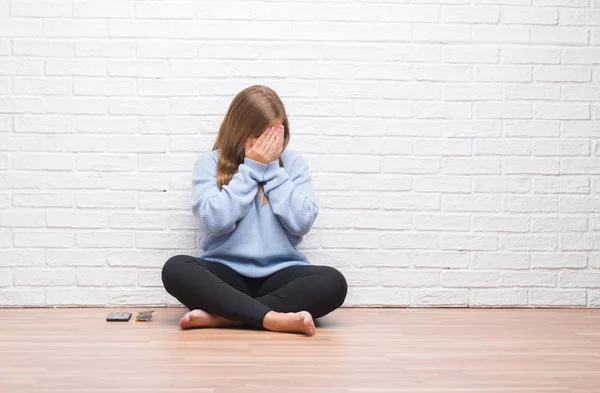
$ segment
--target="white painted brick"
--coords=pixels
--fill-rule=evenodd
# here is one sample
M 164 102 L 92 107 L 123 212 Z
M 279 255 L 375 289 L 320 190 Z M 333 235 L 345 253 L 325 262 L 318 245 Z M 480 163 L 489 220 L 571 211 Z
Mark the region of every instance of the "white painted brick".
M 133 5 L 128 2 L 111 2 L 89 1 L 75 1 L 73 7 L 73 15 L 78 18 L 133 18 Z
M 544 137 L 558 137 L 560 134 L 560 122 L 556 121 L 542 121 L 538 120 L 534 121 L 514 121 L 506 121 L 503 125 L 505 136 L 510 137 L 527 137 L 531 138 Z
M 313 223 L 313 228 L 338 229 L 348 229 L 353 227 L 354 215 L 351 215 L 346 212 L 332 211 L 327 210 L 325 211 L 320 211 L 318 216 L 314 224 Z M 410 221 L 409 219 L 408 227 L 410 228 Z
M 519 155 L 531 155 L 531 141 L 520 139 L 484 139 L 482 140 L 475 140 L 473 149 L 475 155 L 484 155 L 488 156 L 491 155 L 506 156 Z
M 549 119 L 572 120 L 584 120 L 590 118 L 590 107 L 586 104 L 536 104 L 535 116 L 539 119 Z
M 600 288 L 600 272 L 567 271 L 559 273 L 558 280 L 558 286 L 562 288 Z
M 559 199 L 559 205 L 558 203 L 559 212 L 566 213 L 596 213 L 600 212 L 600 197 L 576 196 L 560 196 Z
M 47 250 L 47 264 L 50 266 L 105 266 L 107 259 L 107 252 L 103 250 L 80 250 L 70 249 L 66 250 L 58 249 Z
M 349 286 L 355 287 L 376 286 L 381 285 L 381 281 L 380 272 L 378 269 L 366 268 L 353 268 L 349 269 L 341 268 L 340 271 L 344 276 Z
M 419 121 L 397 120 L 386 119 L 383 123 L 383 131 L 385 135 L 392 136 L 404 136 L 427 137 L 441 136 L 441 121 L 429 121 L 423 120 Z M 340 130 L 345 130 L 349 127 L 340 127 Z M 360 134 L 363 132 L 356 131 Z
M 422 140 L 416 140 L 413 145 L 413 155 L 436 156 L 467 156 L 471 155 L 471 141 L 465 140 L 441 139 L 426 139 Z
M 529 228 L 529 217 L 517 217 L 495 216 L 472 216 L 472 230 L 476 232 L 528 232 Z
M 381 283 L 385 286 L 393 287 L 393 286 L 413 288 L 430 287 L 438 286 L 440 282 L 440 272 L 438 271 L 417 270 L 407 269 L 390 269 L 381 275 Z
M 92 79 L 78 79 L 74 81 L 73 91 L 75 95 L 90 96 L 133 96 L 136 92 L 136 84 L 134 80 L 107 78 L 94 78 Z
M 15 132 L 40 133 L 46 133 L 50 134 L 55 133 L 75 133 L 75 123 L 73 118 L 62 116 L 51 116 L 45 115 L 33 116 L 27 115 L 25 116 L 15 116 L 14 123 Z
M 533 0 L 533 4 L 536 6 L 552 6 L 573 7 L 579 7 L 588 6 L 589 0 Z
M 53 152 L 101 152 L 105 150 L 106 146 L 106 141 L 104 137 L 95 136 L 73 135 L 47 135 L 47 150 Z
M 382 161 L 382 167 L 385 172 L 409 174 L 434 174 L 439 172 L 440 160 L 436 158 L 415 158 L 393 157 L 384 157 Z
M 138 19 L 191 19 L 195 17 L 197 4 L 191 3 L 166 3 L 158 1 L 145 2 L 135 3 L 135 17 Z
M 147 80 L 140 80 L 138 83 L 138 91 L 140 96 L 158 97 L 189 96 L 197 96 L 199 92 L 199 88 L 198 83 L 191 80 L 173 80 L 149 79 Z
M 593 65 L 598 63 L 598 59 L 600 56 L 600 48 L 591 47 L 589 48 L 563 48 L 563 58 L 562 60 L 564 64 L 589 64 Z
M 44 266 L 46 261 L 46 250 L 34 250 L 18 249 L 10 250 L 0 250 L 0 265 L 4 267 L 9 267 L 13 266 L 22 267 L 29 267 Z
M 107 139 L 107 151 L 112 152 L 124 153 L 128 152 L 143 153 L 163 153 L 167 151 L 168 143 L 168 138 L 159 136 L 145 136 L 141 138 L 134 136 L 115 136 Z
M 77 157 L 77 169 L 87 171 L 130 171 L 134 170 L 136 162 L 136 157 L 132 155 L 94 154 L 79 154 Z
M 465 6 L 466 7 L 449 6 L 451 7 L 442 7 L 441 18 L 443 22 L 452 23 L 498 23 L 500 16 L 498 9 L 497 8 Z
M 411 211 L 418 210 L 424 211 L 433 210 L 439 210 L 440 206 L 440 196 L 433 194 L 401 194 L 383 199 L 383 209 L 409 210 Z
M 563 99 L 567 101 L 600 101 L 600 86 L 591 86 L 569 85 L 565 85 L 563 88 Z
M 101 174 L 89 174 L 64 172 L 60 173 L 56 172 L 49 172 L 44 174 L 44 176 L 33 177 L 24 172 L 23 173 L 2 177 L 11 188 L 17 189 L 40 188 L 52 190 L 73 189 L 79 189 L 83 187 L 91 189 L 96 189 L 105 188 L 107 184 L 105 177 Z
M 1 270 L 0 268 L 0 287 L 7 287 L 12 286 L 12 274 L 11 270 L 6 268 L 2 268 Z
M 11 42 L 13 43 L 12 52 L 14 56 L 41 57 L 45 58 L 52 57 L 72 57 L 74 53 L 74 46 L 72 42 L 67 42 L 60 40 L 20 40 L 16 39 Z M 42 63 L 41 67 L 42 71 L 44 67 Z
M 359 160 L 354 156 L 331 155 L 323 158 L 325 159 L 321 162 L 329 169 L 327 171 L 334 172 L 365 173 L 378 173 L 381 169 L 381 160 L 379 157 L 367 156 L 361 156 Z M 394 161 L 400 158 L 393 157 Z
M 30 78 L 14 78 L 12 82 L 12 88 L 13 92 L 19 95 L 69 95 L 72 91 L 72 82 L 67 79 Z
M 600 253 L 591 253 L 589 256 L 589 266 L 596 269 L 599 268 L 600 268 Z
M 600 290 L 588 290 L 588 299 L 587 306 L 590 307 L 598 308 L 600 305 Z
M 475 80 L 482 82 L 528 82 L 532 80 L 532 67 L 528 66 L 501 66 L 483 65 L 475 68 Z
M 557 175 L 559 172 L 559 159 L 549 158 L 503 158 L 503 174 L 529 174 L 552 175 Z
M 384 306 L 382 305 L 407 306 L 410 304 L 410 294 L 408 290 L 396 288 L 388 288 L 374 287 L 372 288 L 355 288 L 349 292 L 344 304 L 348 306 L 358 305 L 371 306 Z
M 468 215 L 457 215 L 435 214 L 421 214 L 419 215 L 415 215 L 414 220 L 414 229 L 421 231 L 469 231 L 470 227 L 470 224 Z
M 546 48 L 517 46 L 507 46 L 502 49 L 500 58 L 502 63 L 525 64 L 559 64 L 560 60 L 561 52 L 559 48 L 554 48 L 550 47 Z M 539 9 L 534 12 L 539 12 Z
M 118 229 L 165 229 L 166 225 L 166 217 L 164 213 L 149 213 L 127 212 L 115 212 L 110 214 L 110 227 Z M 180 228 L 184 230 L 189 228 Z
M 125 41 L 121 42 L 116 40 L 104 41 L 97 40 L 99 41 L 90 41 L 76 42 L 74 47 L 75 51 L 75 56 L 80 57 L 105 58 L 134 57 L 135 51 L 134 43 Z
M 546 289 L 533 289 L 528 292 L 529 305 L 533 306 L 550 307 L 573 306 L 586 306 L 586 293 L 584 289 L 570 290 Z
M 445 121 L 443 127 L 443 135 L 447 137 L 468 138 L 474 137 L 476 138 L 499 137 L 501 134 L 501 123 L 498 121 L 474 121 L 470 120 L 468 121 Z
M 456 193 L 469 193 L 471 188 L 471 182 L 468 177 L 456 176 L 433 177 L 429 176 L 418 176 L 413 183 L 413 190 L 417 192 L 433 192 Z
M 162 21 L 138 20 L 110 20 L 108 24 L 108 34 L 110 37 L 129 38 L 162 38 L 167 36 L 167 23 Z
M 332 209 L 380 209 L 381 205 L 381 198 L 376 195 L 347 195 L 349 194 L 340 195 L 322 194 L 319 198 L 319 202 L 322 207 Z
M 77 192 L 75 198 L 76 206 L 82 208 L 112 208 L 121 209 L 134 208 L 136 204 L 136 194 L 132 192 L 109 191 L 87 192 L 83 191 L 81 192 Z
M 584 66 L 538 66 L 534 67 L 533 81 L 541 82 L 587 82 L 591 80 L 591 68 Z M 578 88 L 583 86 L 574 86 Z
M 21 75 L 42 76 L 44 73 L 44 61 L 40 59 L 30 59 L 8 58 L 3 60 L 0 64 L 0 73 L 3 75 Z
M 321 243 L 323 248 L 327 249 L 330 248 L 357 248 L 374 249 L 379 248 L 381 234 L 374 232 L 339 231 L 341 232 L 329 232 L 323 233 Z
M 108 105 L 106 99 L 94 97 L 95 98 L 84 98 L 80 97 L 74 98 L 62 98 L 48 97 L 46 100 L 46 110 L 48 113 L 71 114 L 80 114 L 84 115 L 101 114 L 106 114 Z
M 594 9 L 561 9 L 559 23 L 562 25 L 567 25 L 582 26 L 586 25 L 591 26 L 596 26 L 600 25 L 600 10 Z
M 572 194 L 570 193 L 588 194 L 590 191 L 589 181 L 587 177 L 573 176 L 562 176 L 558 177 L 550 176 L 545 176 L 543 177 L 538 177 L 534 178 L 534 182 L 533 189 L 535 193 L 546 194 Z
M 504 210 L 508 212 L 556 212 L 558 208 L 558 201 L 556 197 L 549 196 L 547 197 L 512 196 L 508 196 L 504 198 Z
M 569 45 L 586 45 L 588 41 L 588 32 L 587 28 L 577 27 L 535 26 L 531 28 L 531 42 L 535 44 L 546 44 Z
M 518 26 L 490 25 L 475 25 L 473 28 L 473 42 L 498 43 L 528 43 L 530 38 L 530 29 L 528 28 Z
M 5 248 L 12 247 L 14 243 L 13 240 L 13 233 L 10 229 L 0 228 L 0 249 Z
M 500 250 L 505 251 L 557 251 L 558 240 L 557 236 L 545 235 L 506 235 L 501 237 L 500 242 Z
M 171 229 L 186 229 L 190 230 L 197 229 L 198 225 L 193 215 L 189 213 L 185 214 L 171 214 L 167 219 L 167 226 Z
M 142 287 L 163 287 L 161 276 L 161 269 L 146 269 L 142 270 L 139 270 L 138 275 L 138 285 Z
M 442 195 L 442 211 L 459 212 L 495 212 L 500 211 L 501 203 L 499 196 L 484 196 L 476 195 L 478 196 L 464 195 Z
M 45 71 L 47 75 L 78 76 L 106 76 L 106 63 L 102 60 L 62 60 L 64 59 L 56 60 L 51 59 L 46 61 Z
M 74 234 L 66 231 L 45 231 L 15 230 L 14 237 L 14 243 L 17 248 L 38 248 L 42 247 L 51 248 L 65 248 L 74 246 Z
M 467 42 L 471 42 L 472 36 L 470 26 L 453 25 L 443 24 L 438 25 L 428 24 L 415 24 L 413 28 L 413 42 L 425 42 L 444 43 Z
M 80 232 L 76 233 L 76 244 L 78 247 L 101 248 L 123 248 L 132 247 L 134 243 L 134 237 L 133 233 L 115 232 L 103 232 L 95 231 L 93 232 Z
M 479 174 L 499 174 L 501 169 L 501 163 L 499 158 L 470 158 L 445 158 L 442 165 L 442 172 L 446 174 L 472 175 Z
M 20 18 L 16 18 L 12 19 L 4 19 L 0 25 L 0 37 L 7 38 L 39 37 L 42 37 L 42 21 L 40 20 Z
M 164 210 L 164 206 L 168 206 L 172 209 L 188 210 L 192 203 L 190 193 L 164 192 L 140 192 L 138 195 L 138 208 L 141 210 Z
M 13 159 L 13 165 L 14 169 L 27 170 L 48 170 L 52 171 L 57 170 L 70 170 L 74 169 L 74 165 L 75 159 L 74 155 L 66 155 L 51 153 L 15 153 Z
M 172 152 L 198 152 L 199 147 L 206 146 L 211 146 L 214 142 L 214 138 L 211 136 L 198 136 L 178 135 L 174 135 L 169 138 L 169 144 L 168 149 Z M 405 143 L 410 150 L 410 145 Z M 307 150 L 299 150 L 304 152 Z M 149 138 L 145 136 L 144 139 Z M 382 141 L 375 141 L 378 142 L 384 142 Z
M 12 1 L 10 7 L 10 12 L 12 16 L 48 18 L 57 17 L 70 17 L 72 14 L 72 6 L 70 2 L 64 1 L 54 1 L 50 3 L 42 1 Z
M 493 176 L 475 177 L 473 180 L 473 190 L 477 192 L 492 193 L 525 193 L 529 191 L 530 185 L 529 177 L 511 176 L 502 175 L 504 176 Z
M 471 251 L 494 251 L 498 249 L 498 237 L 489 235 L 475 235 L 471 234 L 457 235 L 441 234 L 439 242 L 440 248 L 444 250 Z
M 547 272 L 536 270 L 532 271 L 512 272 L 501 272 L 500 282 L 501 286 L 506 287 L 555 287 L 557 280 L 556 273 L 552 272 Z
M 166 99 L 134 98 L 114 98 L 109 101 L 110 113 L 116 115 L 166 115 L 169 111 L 169 104 Z
M 508 24 L 515 24 L 552 25 L 557 25 L 559 18 L 558 10 L 538 8 L 540 7 L 533 8 L 515 7 L 513 8 L 505 8 L 501 10 L 501 14 L 502 22 Z
M 465 287 L 469 288 L 490 287 L 499 287 L 499 273 L 490 271 L 482 272 L 451 271 L 444 271 L 441 275 L 441 283 L 443 287 Z
M 469 307 L 506 307 L 523 306 L 527 305 L 527 291 L 523 290 L 503 289 L 472 289 L 470 292 L 470 300 Z
M 397 230 L 410 229 L 412 225 L 412 216 L 409 214 L 397 212 L 379 211 L 371 211 L 369 212 L 358 212 L 352 213 L 352 215 L 346 218 L 346 220 L 350 219 L 352 227 L 359 229 L 386 229 Z M 196 225 L 192 228 L 195 229 Z
M 582 268 L 587 266 L 586 258 L 584 254 L 551 253 L 546 254 L 540 253 L 536 253 L 531 255 L 531 267 L 534 268 L 555 269 L 572 268 Z
M 27 269 L 21 268 L 15 270 L 15 286 L 60 286 L 75 285 L 75 269 L 61 269 L 57 268 L 49 269 Z
M 109 184 L 109 188 L 116 190 L 129 190 L 152 191 L 166 191 L 169 186 L 169 179 L 165 175 L 149 174 L 139 174 L 133 175 L 122 173 L 114 173 L 110 175 Z
M 109 118 L 99 117 L 90 117 L 78 116 L 76 126 L 77 132 L 82 133 L 96 133 L 100 134 L 111 133 L 126 134 L 135 133 L 138 127 L 138 122 L 133 118 L 121 117 L 123 116 Z
M 108 304 L 108 292 L 106 289 L 94 288 L 50 288 L 46 290 L 46 301 L 48 305 L 63 306 L 103 306 Z
M 108 214 L 100 212 L 89 212 L 77 210 L 76 211 L 64 210 L 58 210 L 56 211 L 50 211 L 46 212 L 46 223 L 48 227 L 61 228 L 102 228 L 107 226 L 108 222 Z
M 5 306 L 21 306 L 25 305 L 30 306 L 44 306 L 46 303 L 46 298 L 44 288 L 4 288 L 0 293 L 0 305 Z
M 0 194 L 0 208 L 6 208 L 10 207 L 11 203 L 10 195 L 4 192 Z
M 560 92 L 560 86 L 554 85 L 505 85 L 504 90 L 504 97 L 509 100 L 559 100 L 561 95 Z
M 43 110 L 44 104 L 43 100 L 39 98 L 19 97 L 0 97 L 0 112 L 7 113 L 25 113 L 43 113 L 44 109 Z
M 162 267 L 168 258 L 166 251 L 125 250 L 111 250 L 108 256 L 108 261 L 109 265 L 114 266 L 135 267 L 158 268 Z
M 582 232 L 587 230 L 587 219 L 584 217 L 533 217 L 532 220 L 531 232 L 545 232 L 552 233 L 566 231 L 578 231 Z
M 195 232 L 190 232 L 179 231 L 175 232 L 165 232 L 161 233 L 147 232 L 137 232 L 135 238 L 137 248 L 146 249 L 158 250 L 165 249 L 171 249 L 190 250 L 195 248 L 196 246 Z
M 600 159 L 590 158 L 562 158 L 561 161 L 561 174 L 600 174 Z
M 470 45 L 453 45 L 453 46 L 442 47 L 442 61 L 449 63 L 472 63 L 476 64 L 485 63 L 498 63 L 500 50 L 498 46 Z
M 529 255 L 521 253 L 476 253 L 473 260 L 473 269 L 493 269 L 497 270 L 520 269 L 527 269 L 529 266 Z
M 167 76 L 168 69 L 168 65 L 166 61 L 154 60 L 109 60 L 106 70 L 110 76 L 132 77 L 141 78 L 158 78 Z
M 434 251 L 422 252 L 418 251 L 412 253 L 410 258 L 413 266 L 420 268 L 431 268 L 454 269 L 458 269 L 467 268 L 469 265 L 469 256 L 467 253 L 446 251 Z
M 424 81 L 467 81 L 471 80 L 472 70 L 470 66 L 448 65 L 423 65 L 415 68 L 415 75 L 417 80 Z
M 110 287 L 127 286 L 134 286 L 137 282 L 138 276 L 138 272 L 132 269 L 106 268 L 77 268 L 77 285 L 85 287 L 86 286 Z
M 443 88 L 443 99 L 450 101 L 489 101 L 500 100 L 502 97 L 502 89 L 501 85 L 494 85 L 488 84 L 484 85 L 462 84 L 446 84 Z
M 537 140 L 533 142 L 533 154 L 539 156 L 586 156 L 590 154 L 590 143 L 586 140 Z
M 518 104 L 514 103 L 498 102 L 494 103 L 475 103 L 474 108 L 474 117 L 477 119 L 529 119 L 533 117 L 533 106 L 530 104 L 522 103 Z
M 425 102 L 415 104 L 414 114 L 417 118 L 426 119 L 466 119 L 471 118 L 471 103 L 455 102 L 433 103 L 423 103 Z
M 383 248 L 388 249 L 437 249 L 438 245 L 438 235 L 405 233 L 401 233 L 387 234 L 381 235 L 381 244 Z
M 458 307 L 466 307 L 469 302 L 469 289 L 423 289 L 425 290 L 418 289 L 411 292 L 411 305 L 419 307 L 435 306 Z
M 108 33 L 107 26 L 107 21 L 98 19 L 99 20 L 58 19 L 44 19 L 44 34 L 48 37 L 66 37 L 64 38 L 75 36 L 79 38 L 85 38 L 106 37 Z

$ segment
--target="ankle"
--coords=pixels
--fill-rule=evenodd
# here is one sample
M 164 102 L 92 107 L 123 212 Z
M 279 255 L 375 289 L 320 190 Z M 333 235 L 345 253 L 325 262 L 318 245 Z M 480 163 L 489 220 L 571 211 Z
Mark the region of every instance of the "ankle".
M 273 311 L 269 311 L 265 316 L 263 319 L 263 327 L 268 330 L 278 330 L 280 327 L 282 319 L 282 317 L 284 314 Z

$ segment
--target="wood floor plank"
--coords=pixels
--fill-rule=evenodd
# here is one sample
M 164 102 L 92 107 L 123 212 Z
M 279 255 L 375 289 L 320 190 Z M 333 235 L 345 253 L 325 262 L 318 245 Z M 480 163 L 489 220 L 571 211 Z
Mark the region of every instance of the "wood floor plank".
M 314 337 L 237 329 L 209 329 L 182 331 L 176 326 L 184 309 L 156 309 L 152 322 L 107 323 L 104 318 L 111 311 L 130 311 L 135 313 L 138 309 L 0 309 L 0 393 L 159 392 L 377 392 L 446 393 L 450 392 L 485 393 L 584 393 L 600 392 L 600 310 L 556 310 L 388 309 L 342 309 L 321 320 Z

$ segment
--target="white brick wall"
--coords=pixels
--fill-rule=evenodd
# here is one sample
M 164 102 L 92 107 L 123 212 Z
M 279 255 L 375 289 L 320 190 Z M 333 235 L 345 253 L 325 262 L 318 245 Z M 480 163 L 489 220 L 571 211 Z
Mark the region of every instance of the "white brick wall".
M 0 0 L 0 306 L 135 305 L 176 304 L 161 288 L 160 268 L 169 256 L 184 253 L 197 255 L 201 238 L 190 213 L 190 171 L 197 156 L 210 149 L 219 124 L 234 93 L 256 82 L 271 86 L 282 95 L 291 118 L 292 144 L 310 162 L 322 211 L 302 248 L 314 262 L 341 268 L 351 285 L 347 305 L 515 307 L 600 306 L 600 17 L 598 0 L 454 0 L 261 2 L 155 1 L 110 0 L 88 1 Z

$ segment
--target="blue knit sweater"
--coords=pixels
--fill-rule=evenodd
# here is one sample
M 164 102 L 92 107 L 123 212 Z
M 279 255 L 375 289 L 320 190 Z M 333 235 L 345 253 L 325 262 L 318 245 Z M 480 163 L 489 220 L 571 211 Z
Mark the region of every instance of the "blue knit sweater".
M 280 167 L 278 161 L 265 164 L 246 158 L 228 184 L 219 190 L 216 177 L 216 171 L 219 153 L 215 150 L 200 157 L 195 164 L 193 172 L 193 212 L 202 231 L 206 232 L 202 247 L 202 258 L 210 261 L 223 263 L 242 275 L 248 277 L 264 277 L 288 266 L 308 264 L 307 258 L 296 249 L 302 238 L 310 229 L 318 213 L 318 207 L 312 187 L 308 165 L 298 153 L 286 149 L 281 156 L 284 166 Z M 265 206 L 257 194 L 261 183 L 269 201 Z

